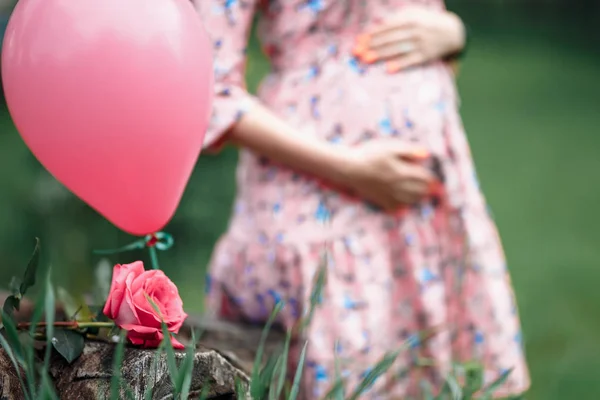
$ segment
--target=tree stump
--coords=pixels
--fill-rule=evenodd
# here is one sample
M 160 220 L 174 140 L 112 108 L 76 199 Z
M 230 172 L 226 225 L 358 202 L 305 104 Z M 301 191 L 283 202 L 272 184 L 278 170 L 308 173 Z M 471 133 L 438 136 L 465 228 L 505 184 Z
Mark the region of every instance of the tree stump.
M 246 386 L 249 382 L 249 376 L 262 331 L 261 327 L 190 317 L 182 330 L 181 338 L 184 343 L 192 329 L 199 329 L 201 333 L 199 344 L 195 353 L 190 398 L 198 398 L 205 385 L 208 385 L 208 399 L 235 399 L 235 382 L 237 378 Z M 96 400 L 110 398 L 110 385 L 113 374 L 113 357 L 115 345 L 107 342 L 87 340 L 83 354 L 70 365 L 54 351 L 51 361 L 50 374 L 60 399 Z M 144 400 L 144 395 L 147 389 L 151 391 L 153 400 L 165 400 L 173 398 L 172 389 L 166 355 L 160 355 L 153 371 L 153 367 L 156 351 L 151 349 L 143 349 L 127 346 L 125 350 L 121 368 L 122 380 L 127 386 L 136 400 Z M 0 350 L 0 400 L 19 400 L 24 399 L 15 369 L 4 350 Z M 275 329 L 269 336 L 265 348 L 265 357 L 280 350 L 285 336 Z M 176 357 L 179 363 L 185 356 L 185 352 L 176 352 Z M 123 390 L 120 398 L 127 398 Z

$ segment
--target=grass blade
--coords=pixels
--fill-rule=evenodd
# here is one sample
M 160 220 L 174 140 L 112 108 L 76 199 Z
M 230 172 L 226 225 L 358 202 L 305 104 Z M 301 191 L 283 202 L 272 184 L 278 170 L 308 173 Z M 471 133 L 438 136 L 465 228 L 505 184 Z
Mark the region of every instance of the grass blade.
M 272 325 L 284 306 L 284 302 L 282 300 L 276 304 L 263 329 L 260 341 L 255 358 L 251 377 L 250 388 L 250 394 L 253 399 L 258 399 L 262 393 L 260 387 L 260 374 L 265 344 Z
M 276 376 L 280 378 L 280 371 L 282 367 L 282 357 L 278 357 L 276 363 L 274 367 L 273 377 L 273 381 L 274 381 Z M 271 382 L 271 385 L 269 391 L 268 390 L 269 396 L 269 400 L 278 400 L 277 393 L 277 389 L 275 384 L 274 386 L 274 382 Z
M 51 283 L 50 279 L 50 275 L 49 271 L 46 280 L 45 301 L 44 301 L 46 321 L 46 345 L 44 363 L 44 371 L 46 374 L 49 369 L 49 365 L 52 348 L 52 339 L 54 335 L 55 302 L 55 297 L 54 290 Z
M 6 314 L 2 312 L 2 319 L 4 323 L 4 329 L 7 337 L 5 338 L 10 346 L 5 349 L 12 350 L 15 357 L 21 364 L 24 362 L 24 350 L 19 337 L 18 331 L 14 322 L 12 318 Z
M 438 399 L 443 400 L 447 399 L 449 395 L 452 400 L 463 400 L 463 394 L 460 385 L 454 376 L 449 375 L 446 377 L 446 381 L 438 398 Z
M 422 380 L 420 383 L 421 389 L 422 387 L 423 397 L 424 395 L 423 400 L 434 400 L 433 388 L 431 384 L 428 380 Z
M 299 361 L 292 386 L 288 399 L 289 400 L 296 400 L 300 389 L 300 384 L 302 376 L 305 360 L 306 353 L 308 342 L 307 340 L 304 345 L 300 356 Z
M 120 394 L 120 390 L 122 382 L 121 373 L 121 365 L 124 355 L 125 348 L 126 332 L 122 331 L 119 336 L 119 341 L 115 349 L 113 356 L 113 374 L 111 378 L 110 391 L 111 395 L 110 400 L 118 400 L 121 398 Z
M 342 378 L 337 379 L 337 377 L 334 384 L 324 397 L 324 399 L 329 399 L 342 400 L 344 399 L 343 394 L 342 395 L 345 382 Z
M 164 321 L 160 323 L 161 325 L 163 336 L 163 343 L 165 343 L 165 349 L 170 378 L 173 385 L 176 390 L 179 389 L 175 386 L 179 380 L 179 372 L 176 361 L 175 356 L 175 352 L 171 340 L 171 334 L 168 329 Z M 162 317 L 160 309 L 156 303 L 147 295 L 145 297 L 150 304 L 158 315 Z M 178 392 L 175 394 L 179 394 Z
M 47 278 L 45 283 L 42 287 L 42 290 L 35 304 L 34 311 L 31 320 L 31 325 L 29 331 L 30 338 L 34 338 L 37 331 L 39 322 L 41 321 L 46 311 L 45 301 L 48 294 L 48 288 L 51 287 L 49 280 L 49 270 L 44 274 Z M 25 363 L 24 367 L 26 372 L 26 379 L 31 397 L 36 399 L 40 396 L 37 395 L 37 381 L 35 361 L 34 346 L 28 346 L 24 348 Z M 53 319 L 54 316 L 53 309 L 49 318 Z M 50 328 L 51 332 L 54 329 Z
M 190 390 L 193 373 L 195 354 L 195 339 L 193 336 L 192 340 L 192 344 L 188 345 L 183 363 L 178 373 L 178 390 L 181 395 L 181 399 L 188 399 Z
M 483 385 L 483 367 L 476 363 L 472 362 L 463 365 L 464 369 L 465 382 L 465 386 L 463 391 L 465 399 L 471 399 L 475 393 L 479 392 Z
M 400 353 L 404 348 L 391 352 L 386 353 L 378 363 L 370 370 L 359 384 L 353 393 L 348 400 L 356 400 L 377 381 L 378 378 L 387 372 L 394 362 Z
M 268 359 L 265 365 L 261 370 L 259 374 L 259 380 L 258 384 L 255 388 L 255 391 L 259 393 L 258 397 L 252 397 L 257 398 L 266 399 L 268 394 L 273 391 L 272 388 L 276 370 L 280 362 L 280 357 L 274 354 L 272 354 Z
M 166 353 L 167 363 L 171 380 L 176 390 L 177 389 L 175 386 L 178 381 L 179 372 L 176 361 L 174 349 L 170 339 L 170 333 L 165 323 L 163 321 L 162 326 L 163 337 L 163 342 L 165 345 L 165 349 Z
M 326 399 L 344 400 L 345 395 L 344 390 L 345 381 L 342 377 L 340 369 L 339 360 L 337 356 L 339 343 L 337 340 L 334 347 L 334 365 L 335 379 L 334 384 L 324 397 Z
M 49 378 L 48 374 L 43 374 L 41 380 L 42 378 L 41 384 L 40 391 L 38 399 L 43 400 L 60 400 L 55 392 L 54 387 Z
M 150 370 L 154 375 L 154 382 L 156 385 L 156 376 L 158 367 L 158 363 L 162 354 L 164 350 L 164 340 L 156 350 L 150 369 Z M 153 387 L 151 385 L 147 385 L 144 392 L 144 400 L 152 400 L 153 390 L 152 392 Z
M 16 373 L 22 390 L 24 395 L 25 399 L 29 399 L 31 397 L 28 395 L 27 388 L 23 380 L 21 372 L 21 367 L 16 358 L 11 348 L 11 347 L 2 334 L 0 334 L 0 344 L 7 354 L 12 363 L 15 368 Z
M 286 340 L 284 346 L 283 353 L 281 357 L 281 364 L 280 368 L 281 368 L 278 381 L 276 387 L 275 394 L 276 392 L 276 399 L 280 399 L 281 397 L 287 376 L 287 372 L 289 352 L 290 347 L 291 343 L 291 333 L 289 330 L 286 335 Z
M 47 393 L 43 397 L 47 396 L 53 399 L 57 397 L 54 392 L 54 388 L 51 386 L 49 377 L 50 363 L 53 345 L 52 344 L 52 339 L 54 335 L 54 324 L 56 304 L 54 290 L 51 283 L 51 275 L 49 270 L 46 277 L 45 284 L 46 284 L 45 297 L 46 332 L 46 345 L 43 366 L 41 375 L 42 379 L 42 391 Z
M 326 254 L 322 256 L 322 261 L 317 272 L 316 282 L 311 292 L 310 299 L 309 309 L 306 316 L 302 322 L 300 330 L 303 331 L 306 327 L 310 325 L 316 308 L 321 302 L 323 291 L 324 286 L 325 286 L 327 270 L 327 256 Z
M 481 400 L 491 400 L 494 394 L 507 379 L 512 372 L 512 368 L 499 375 L 501 376 L 491 383 L 485 388 L 484 387 L 483 392 Z
M 237 399 L 242 400 L 247 400 L 248 394 L 247 396 L 247 391 L 243 383 L 240 378 L 236 376 L 235 381 L 235 391 Z

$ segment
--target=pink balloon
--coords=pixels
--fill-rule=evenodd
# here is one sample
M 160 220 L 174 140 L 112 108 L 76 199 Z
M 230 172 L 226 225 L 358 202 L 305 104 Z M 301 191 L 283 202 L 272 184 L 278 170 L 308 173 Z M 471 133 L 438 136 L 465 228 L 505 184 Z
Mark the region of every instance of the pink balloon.
M 2 54 L 2 75 L 6 99 L 12 117 L 24 141 L 46 169 L 68 188 L 122 230 L 137 235 L 153 233 L 163 228 L 174 214 L 201 150 L 211 110 L 212 86 L 212 58 L 210 41 L 190 0 L 20 0 L 11 17 L 5 36 Z

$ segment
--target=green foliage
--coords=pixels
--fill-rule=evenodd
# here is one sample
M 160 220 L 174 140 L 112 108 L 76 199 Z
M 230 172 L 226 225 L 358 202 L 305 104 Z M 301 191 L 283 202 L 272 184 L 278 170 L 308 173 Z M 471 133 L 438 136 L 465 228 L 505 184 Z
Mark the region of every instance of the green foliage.
M 273 323 L 278 315 L 284 307 L 284 302 L 278 302 L 275 306 L 271 314 L 264 327 L 258 347 L 251 375 L 251 379 L 250 394 L 253 399 L 261 398 L 262 399 L 266 399 L 273 380 L 274 368 L 277 360 L 271 358 L 262 370 L 261 367 L 263 360 L 264 347 L 270 330 Z
M 122 385 L 121 366 L 122 361 L 124 356 L 125 348 L 126 332 L 121 330 L 118 342 L 113 355 L 113 361 L 112 368 L 113 374 L 111 378 L 110 391 L 110 398 L 115 400 L 120 399 L 120 394 Z
M 305 359 L 308 342 L 305 342 L 300 357 L 298 366 L 295 375 L 291 390 L 289 396 L 286 398 L 289 400 L 296 400 L 299 393 L 301 381 Z
M 82 332 L 63 328 L 54 329 L 55 295 L 48 271 L 41 294 L 36 302 L 32 318 L 26 337 L 20 334 L 12 316 L 4 310 L 14 311 L 24 293 L 35 283 L 39 257 L 39 240 L 35 249 L 22 282 L 14 294 L 3 308 L 4 335 L 0 335 L 0 343 L 5 350 L 15 369 L 27 400 L 57 398 L 49 376 L 49 364 L 53 347 L 70 364 L 80 355 L 84 347 Z M 238 398 L 253 400 L 279 400 L 283 397 L 287 400 L 296 400 L 300 390 L 308 343 L 304 343 L 291 387 L 287 385 L 289 354 L 292 343 L 292 333 L 288 332 L 280 354 L 273 354 L 264 362 L 264 349 L 272 326 L 285 305 L 281 300 L 276 304 L 264 327 L 255 357 L 249 387 L 236 379 L 236 391 Z M 494 393 L 508 377 L 511 371 L 507 371 L 486 387 L 483 386 L 483 368 L 475 363 L 456 365 L 437 396 L 427 380 L 422 382 L 424 400 L 473 400 L 477 394 L 481 400 L 491 400 Z M 170 339 L 172 335 L 162 322 L 163 341 L 156 352 L 151 369 L 155 371 L 160 357 L 165 354 L 172 386 L 174 399 L 189 399 L 193 372 L 196 344 L 195 332 L 183 356 L 177 356 Z M 339 360 L 335 360 L 336 379 L 331 389 L 324 399 L 345 400 L 357 400 L 369 390 L 381 376 L 387 373 L 399 355 L 417 341 L 428 338 L 436 332 L 424 332 L 408 340 L 398 349 L 385 354 L 380 361 L 371 368 L 349 397 L 345 396 L 345 386 L 339 370 Z M 113 357 L 113 374 L 110 385 L 110 400 L 134 398 L 132 392 L 121 376 L 120 368 L 125 352 L 126 332 L 122 330 Z M 315 273 L 315 283 L 310 296 L 309 308 L 300 322 L 299 337 L 304 332 L 321 301 L 326 280 L 326 255 L 322 255 L 324 260 Z M 89 307 L 81 312 L 83 307 L 63 289 L 59 288 L 58 294 L 68 312 L 84 320 L 93 320 L 97 318 Z M 33 340 L 38 338 L 37 326 L 45 314 L 45 338 L 46 344 L 42 366 L 38 368 L 34 347 L 23 343 L 24 339 Z M 422 360 L 415 368 L 436 366 L 428 360 Z M 206 382 L 199 398 L 205 398 L 211 382 Z M 160 316 L 160 310 L 148 295 L 147 300 Z M 144 394 L 144 399 L 152 399 L 152 393 L 149 388 Z M 75 327 L 84 326 L 84 323 L 75 322 Z M 13 300 L 18 302 L 15 308 L 11 308 Z
M 2 310 L 3 331 L 4 335 L 0 334 L 0 343 L 13 364 L 26 400 L 43 399 L 58 400 L 49 375 L 49 368 L 52 348 L 53 326 L 55 314 L 55 299 L 49 269 L 45 275 L 44 285 L 41 295 L 35 304 L 30 330 L 21 335 L 13 318 L 14 309 L 18 310 L 19 302 L 28 289 L 35 284 L 39 258 L 39 240 L 37 240 L 34 253 L 28 265 L 22 282 L 17 293 L 9 297 Z M 37 364 L 35 349 L 31 342 L 37 339 L 36 327 L 45 314 L 46 332 L 46 347 L 41 370 Z M 6 304 L 13 305 L 16 299 L 16 307 L 12 308 Z
M 36 238 L 36 244 L 32 255 L 29 261 L 20 285 L 17 285 L 14 277 L 11 283 L 11 290 L 13 294 L 7 297 L 3 306 L 3 313 L 9 317 L 13 316 L 15 310 L 19 312 L 20 302 L 24 295 L 26 294 L 27 290 L 35 284 L 37 271 L 40 257 L 39 255 L 40 251 L 40 242 L 38 238 Z
M 83 335 L 68 329 L 57 329 L 52 338 L 52 345 L 61 356 L 70 364 L 82 354 L 85 343 Z

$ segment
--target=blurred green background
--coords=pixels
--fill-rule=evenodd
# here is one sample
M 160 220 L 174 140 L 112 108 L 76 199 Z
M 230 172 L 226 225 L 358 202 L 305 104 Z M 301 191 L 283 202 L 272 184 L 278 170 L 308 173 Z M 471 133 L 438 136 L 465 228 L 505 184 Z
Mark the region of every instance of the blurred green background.
M 473 37 L 470 51 L 460 70 L 459 85 L 463 101 L 462 113 L 487 198 L 494 210 L 505 245 L 520 306 L 534 384 L 529 399 L 541 400 L 600 399 L 600 278 L 600 213 L 596 208 L 600 203 L 600 45 L 600 1 L 470 1 L 450 0 L 449 7 L 459 13 L 471 26 Z M 0 280 L 6 287 L 11 276 L 22 272 L 37 235 L 42 239 L 44 260 L 53 266 L 55 282 L 71 290 L 88 290 L 93 283 L 93 269 L 100 259 L 91 255 L 93 248 L 112 248 L 128 243 L 132 238 L 118 231 L 63 188 L 34 159 L 15 130 L 4 105 L 0 109 Z M 235 150 L 229 149 L 218 155 L 201 157 L 176 216 L 166 230 L 176 236 L 174 249 L 159 255 L 162 266 L 179 287 L 186 306 L 191 312 L 202 310 L 203 274 L 214 242 L 225 229 L 234 191 Z M 268 68 L 255 42 L 250 46 L 249 83 L 252 90 Z M 111 262 L 146 259 L 146 253 L 133 253 L 111 258 Z

